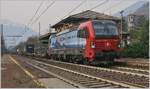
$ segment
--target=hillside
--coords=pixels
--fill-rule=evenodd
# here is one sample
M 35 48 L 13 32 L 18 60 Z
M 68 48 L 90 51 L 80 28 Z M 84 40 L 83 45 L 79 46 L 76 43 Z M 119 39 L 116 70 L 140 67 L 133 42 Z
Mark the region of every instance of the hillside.
M 139 14 L 137 15 L 141 14 L 146 15 L 144 16 L 149 17 L 149 2 L 140 1 L 132 5 L 124 10 L 123 16 L 125 16 L 125 17 L 130 14 Z M 120 18 L 120 12 L 119 12 L 115 14 L 113 15 L 115 16 L 119 16 Z

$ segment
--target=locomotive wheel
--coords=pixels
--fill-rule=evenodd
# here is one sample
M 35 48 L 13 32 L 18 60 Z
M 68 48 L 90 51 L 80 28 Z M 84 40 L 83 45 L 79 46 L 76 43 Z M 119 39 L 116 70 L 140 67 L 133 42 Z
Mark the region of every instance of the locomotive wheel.
M 109 64 L 111 66 L 115 65 L 114 64 L 114 61 L 109 61 L 108 65 Z
M 112 57 L 111 57 L 108 64 L 112 66 L 113 64 L 114 66 L 114 59 L 116 58 Z
M 88 60 L 87 62 L 87 59 L 83 59 L 82 62 L 82 64 L 87 65 L 89 65 L 90 64 Z

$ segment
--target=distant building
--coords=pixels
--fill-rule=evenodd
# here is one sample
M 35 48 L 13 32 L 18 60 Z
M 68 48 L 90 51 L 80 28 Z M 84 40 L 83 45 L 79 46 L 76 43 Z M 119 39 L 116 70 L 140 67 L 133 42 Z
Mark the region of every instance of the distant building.
M 131 30 L 138 30 L 141 26 L 142 28 L 142 26 L 146 19 L 147 18 L 146 15 L 142 14 L 131 14 L 127 16 L 127 29 L 126 33 L 127 33 L 126 37 L 123 38 L 126 38 L 126 41 L 124 41 L 125 43 L 123 44 L 128 45 L 132 43 L 133 43 L 134 39 L 133 41 L 131 34 L 130 33 Z
M 128 31 L 132 30 L 136 30 L 140 27 L 141 27 L 145 20 L 145 16 L 143 15 L 139 15 L 132 14 L 128 15 L 128 23 L 127 21 L 128 25 Z

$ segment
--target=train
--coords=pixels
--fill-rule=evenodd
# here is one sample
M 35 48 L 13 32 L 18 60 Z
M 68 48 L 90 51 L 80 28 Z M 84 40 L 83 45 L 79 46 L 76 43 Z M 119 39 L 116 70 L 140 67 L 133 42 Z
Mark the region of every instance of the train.
M 90 20 L 85 22 L 78 24 L 80 25 L 76 27 L 71 29 L 67 29 L 58 33 L 54 34 L 49 37 L 48 50 L 47 49 L 48 56 L 52 59 L 56 60 L 60 60 L 70 62 L 79 62 L 84 64 L 95 63 L 113 63 L 114 61 L 114 59 L 118 58 L 121 50 L 120 44 L 121 40 L 120 36 L 120 32 L 118 28 L 117 24 L 115 21 L 105 20 Z

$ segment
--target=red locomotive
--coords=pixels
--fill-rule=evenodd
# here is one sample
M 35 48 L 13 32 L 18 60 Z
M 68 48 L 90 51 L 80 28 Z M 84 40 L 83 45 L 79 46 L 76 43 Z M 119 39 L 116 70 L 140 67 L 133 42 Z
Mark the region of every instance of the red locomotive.
M 92 20 L 80 24 L 78 28 L 70 29 L 63 31 L 54 35 L 51 35 L 49 39 L 49 46 L 48 53 L 51 58 L 58 60 L 60 60 L 72 62 L 81 62 L 81 61 L 85 63 L 86 62 L 94 63 L 97 62 L 113 62 L 115 58 L 117 58 L 120 51 L 120 36 L 119 31 L 117 27 L 117 25 L 114 21 L 106 20 Z

